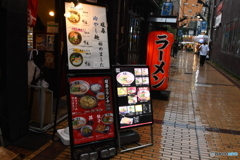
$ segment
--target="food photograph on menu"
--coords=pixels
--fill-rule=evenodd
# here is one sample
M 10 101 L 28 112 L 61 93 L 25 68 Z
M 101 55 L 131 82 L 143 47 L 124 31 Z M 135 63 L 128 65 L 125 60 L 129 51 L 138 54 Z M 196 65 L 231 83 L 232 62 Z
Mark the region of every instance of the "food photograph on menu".
M 134 81 L 135 76 L 130 72 L 126 71 L 122 72 L 120 72 L 117 76 L 116 78 L 119 83 L 123 85 L 131 85 Z
M 66 34 L 68 61 L 68 69 L 73 70 L 104 69 L 110 69 L 109 47 L 108 44 L 108 35 L 107 20 L 106 7 L 94 5 L 80 3 L 76 7 L 73 2 L 65 2 L 65 12 L 64 17 L 65 15 L 66 29 Z
M 127 87 L 127 91 L 128 95 L 135 95 L 136 93 L 136 87 Z
M 117 106 L 119 115 L 118 119 L 119 121 L 119 125 L 120 129 L 145 125 L 150 124 L 152 124 L 152 109 L 150 92 L 149 75 L 148 67 L 141 67 L 143 66 L 138 67 L 134 66 L 124 67 L 117 67 L 117 65 L 114 69 L 115 74 L 114 72 L 116 82 L 117 100 Z
M 71 108 L 72 124 L 74 144 L 79 144 L 97 141 L 114 137 L 115 133 L 114 132 L 114 121 L 113 106 L 111 90 L 111 77 L 107 76 L 97 76 L 95 77 L 69 77 L 69 84 L 70 100 Z
M 126 96 L 128 92 L 127 91 L 127 87 L 118 87 L 117 90 L 118 96 Z

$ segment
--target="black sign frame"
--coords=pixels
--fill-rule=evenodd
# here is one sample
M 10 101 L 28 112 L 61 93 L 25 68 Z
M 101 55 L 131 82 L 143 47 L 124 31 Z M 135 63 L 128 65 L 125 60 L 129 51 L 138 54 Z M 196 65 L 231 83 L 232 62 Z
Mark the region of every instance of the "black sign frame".
M 112 65 L 113 80 L 115 101 L 115 111 L 116 125 L 119 130 L 121 130 L 148 125 L 153 125 L 153 115 L 152 102 L 150 93 L 150 89 L 149 66 L 145 65 Z M 128 84 L 128 82 L 122 84 L 118 81 L 121 81 L 119 76 L 122 76 L 122 74 L 129 74 L 130 79 Z M 147 74 L 141 74 L 137 75 L 136 71 L 142 71 L 145 70 L 149 73 Z M 140 99 L 140 94 L 142 93 L 146 95 L 145 99 Z M 139 83 L 138 79 L 149 79 L 143 83 L 143 81 Z M 132 76 L 134 76 L 134 80 L 131 80 Z M 132 97 L 136 101 L 132 101 Z M 120 91 L 122 88 L 124 91 Z M 132 93 L 128 93 L 131 91 Z M 133 92 L 132 91 L 133 88 Z

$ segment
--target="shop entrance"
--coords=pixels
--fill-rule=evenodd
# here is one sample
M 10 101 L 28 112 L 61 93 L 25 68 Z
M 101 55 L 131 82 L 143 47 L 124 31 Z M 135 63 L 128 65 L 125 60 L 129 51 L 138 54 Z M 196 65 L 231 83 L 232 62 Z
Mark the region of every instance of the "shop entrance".
M 56 15 L 56 7 L 58 2 L 54 0 L 39 0 L 37 6 L 37 11 L 36 24 L 30 28 L 28 25 L 28 43 L 29 61 L 35 64 L 38 71 L 34 73 L 33 69 L 33 65 L 28 66 L 28 75 L 30 80 L 28 88 L 28 94 L 29 106 L 31 109 L 30 128 L 36 130 L 45 130 L 53 125 L 54 120 L 57 115 L 57 122 L 67 117 L 67 106 L 65 92 L 66 94 L 66 85 L 61 85 L 66 83 L 64 76 L 65 69 L 63 63 L 63 56 L 62 49 L 60 45 L 62 41 L 62 35 L 58 31 L 59 24 Z M 58 114 L 54 115 L 56 111 Z

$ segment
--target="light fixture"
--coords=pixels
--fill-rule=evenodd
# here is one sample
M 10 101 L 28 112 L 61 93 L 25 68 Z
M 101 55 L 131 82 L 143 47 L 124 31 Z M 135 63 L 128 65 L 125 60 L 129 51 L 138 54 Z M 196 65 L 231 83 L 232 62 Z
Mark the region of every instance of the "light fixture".
M 55 15 L 54 11 L 50 11 L 49 14 L 49 15 L 53 17 Z
M 206 19 L 200 14 L 202 13 L 196 13 L 196 17 L 201 21 L 204 21 Z

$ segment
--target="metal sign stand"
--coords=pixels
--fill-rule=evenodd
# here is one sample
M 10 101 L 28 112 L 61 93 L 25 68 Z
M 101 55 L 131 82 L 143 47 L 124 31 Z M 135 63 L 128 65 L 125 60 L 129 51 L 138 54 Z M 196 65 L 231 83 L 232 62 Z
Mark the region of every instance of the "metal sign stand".
M 114 77 L 118 77 L 122 76 L 123 79 L 125 74 L 133 75 L 132 76 L 135 81 L 139 80 L 137 85 L 137 83 L 133 81 L 132 82 L 132 86 L 131 83 L 126 85 L 116 78 L 114 86 L 118 89 L 116 89 L 114 95 L 118 97 L 115 97 L 115 105 L 121 107 L 119 106 L 125 107 L 131 104 L 143 106 L 141 105 L 145 105 L 145 108 L 149 107 L 150 108 L 146 109 L 141 108 L 139 113 L 135 115 L 136 119 L 141 119 L 140 117 L 146 116 L 146 121 L 142 120 L 139 124 L 139 120 L 134 124 L 131 126 L 132 123 L 123 123 L 121 124 L 126 124 L 126 126 L 119 127 L 121 126 L 120 118 L 116 118 L 115 121 L 120 121 L 115 123 L 116 126 L 118 151 L 120 153 L 141 148 L 153 145 L 153 126 L 152 128 L 153 121 L 152 106 L 150 93 L 149 93 L 148 98 L 150 98 L 146 101 L 141 102 L 141 100 L 137 102 L 129 102 L 129 95 L 132 95 L 136 97 L 137 90 L 141 91 L 142 90 L 140 89 L 145 90 L 146 94 L 149 88 L 149 92 L 150 92 L 150 80 L 149 82 L 147 78 L 149 75 L 149 70 L 148 66 L 144 65 L 116 65 L 118 66 L 113 66 L 113 73 L 115 74 Z M 139 142 L 141 137 L 137 132 L 132 129 L 134 127 L 144 127 L 142 126 L 150 127 L 150 135 L 149 133 L 150 138 L 148 142 L 142 144 Z M 136 91 L 134 92 L 119 94 L 120 93 L 119 91 L 121 87 L 136 87 Z M 132 118 L 133 114 L 130 114 L 131 112 L 126 111 L 122 113 L 121 114 L 122 117 L 128 117 Z M 142 78 L 147 82 L 141 85 L 140 81 L 141 77 Z M 118 109 L 115 110 L 115 115 L 120 115 L 120 113 Z M 130 124 L 129 126 L 127 125 Z
M 153 144 L 153 129 L 152 125 L 149 125 L 150 129 L 150 135 L 151 143 L 143 144 L 142 144 L 138 142 L 133 142 L 138 146 L 127 148 L 126 148 L 123 146 L 121 146 L 121 139 L 119 130 L 117 131 L 118 141 L 118 152 L 121 153 L 128 151 L 129 151 L 145 147 L 150 146 L 154 145 Z

